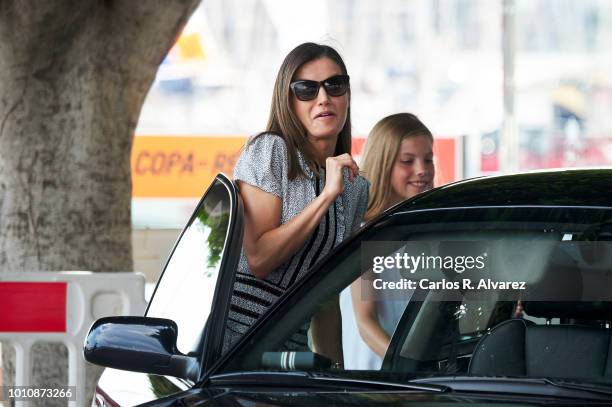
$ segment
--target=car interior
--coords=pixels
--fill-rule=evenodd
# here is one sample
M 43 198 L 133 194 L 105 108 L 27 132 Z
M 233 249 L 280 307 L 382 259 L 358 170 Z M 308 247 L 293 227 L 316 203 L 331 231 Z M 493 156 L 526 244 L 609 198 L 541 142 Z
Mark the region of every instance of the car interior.
M 451 375 L 539 377 L 604 380 L 612 375 L 610 322 L 612 318 L 612 302 L 598 292 L 591 292 L 583 282 L 584 275 L 604 286 L 609 282 L 601 263 L 589 270 L 578 265 L 584 262 L 581 254 L 592 245 L 559 242 L 549 255 L 550 260 L 540 277 L 513 301 L 497 296 L 490 292 L 486 300 L 467 292 L 462 301 L 444 301 L 445 292 L 429 292 L 424 302 L 410 304 L 402 317 L 385 358 L 382 370 L 410 372 L 417 376 L 430 375 Z M 470 313 L 479 315 L 479 327 L 465 319 Z M 428 329 L 432 332 L 424 335 L 418 333 Z M 599 249 L 603 254 L 605 246 L 600 245 Z M 601 278 L 593 278 L 597 272 Z

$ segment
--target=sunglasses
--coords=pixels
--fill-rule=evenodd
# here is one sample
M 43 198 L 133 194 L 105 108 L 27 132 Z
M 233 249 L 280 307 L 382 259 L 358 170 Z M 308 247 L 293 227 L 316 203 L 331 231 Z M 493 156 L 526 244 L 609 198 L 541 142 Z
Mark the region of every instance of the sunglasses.
M 298 99 L 301 101 L 309 101 L 314 99 L 318 96 L 319 90 L 322 85 L 325 89 L 326 93 L 330 96 L 336 97 L 344 95 L 349 89 L 349 75 L 335 75 L 320 82 L 311 80 L 300 80 L 292 82 L 291 81 L 290 88 Z

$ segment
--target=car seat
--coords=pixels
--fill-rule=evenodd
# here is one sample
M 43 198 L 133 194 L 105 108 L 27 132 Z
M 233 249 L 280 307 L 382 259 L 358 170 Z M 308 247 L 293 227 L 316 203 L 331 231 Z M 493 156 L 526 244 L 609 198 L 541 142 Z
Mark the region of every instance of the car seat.
M 491 375 L 566 378 L 587 378 L 612 376 L 612 347 L 610 329 L 598 327 L 568 324 L 554 325 L 537 325 L 522 319 L 506 320 L 495 327 L 479 341 L 474 351 L 468 370 L 471 375 Z M 525 309 L 530 315 L 548 318 L 565 318 L 611 320 L 612 316 L 612 307 L 611 303 L 541 302 L 525 303 Z
M 518 376 L 560 378 L 588 378 L 612 376 L 612 346 L 610 329 L 602 326 L 604 321 L 612 321 L 612 303 L 603 301 L 580 301 L 582 290 L 582 282 L 581 271 L 557 250 L 542 277 L 525 293 L 532 300 L 524 301 L 524 311 L 531 317 L 547 319 L 546 325 L 539 325 L 524 319 L 513 319 L 504 321 L 496 326 L 480 340 L 474 350 L 468 369 L 470 375 Z M 552 318 L 559 318 L 560 324 L 549 324 Z

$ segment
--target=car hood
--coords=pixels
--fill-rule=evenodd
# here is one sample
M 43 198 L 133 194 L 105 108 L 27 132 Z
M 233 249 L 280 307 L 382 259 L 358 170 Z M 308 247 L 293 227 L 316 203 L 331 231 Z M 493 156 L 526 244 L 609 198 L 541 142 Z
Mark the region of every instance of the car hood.
M 447 406 L 451 404 L 477 406 L 557 406 L 583 406 L 609 405 L 609 401 L 602 404 L 592 400 L 563 399 L 535 397 L 523 395 L 502 396 L 493 394 L 461 393 L 436 394 L 408 391 L 314 391 L 291 390 L 283 389 L 262 391 L 263 390 L 219 391 L 203 390 L 199 392 L 190 392 L 154 402 L 150 406 L 190 405 L 205 406 L 256 406 L 260 407 L 301 406 L 305 407 L 324 406 L 353 406 L 357 405 L 370 406 L 408 405 Z

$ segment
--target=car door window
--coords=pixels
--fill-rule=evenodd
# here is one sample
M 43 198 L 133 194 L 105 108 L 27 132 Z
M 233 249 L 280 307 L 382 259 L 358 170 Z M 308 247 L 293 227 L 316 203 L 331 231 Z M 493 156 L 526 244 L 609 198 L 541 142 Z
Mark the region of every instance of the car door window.
M 224 371 L 262 370 L 327 370 L 336 374 L 352 376 L 356 374 L 410 379 L 449 374 L 471 374 L 470 364 L 480 341 L 506 324 L 516 320 L 527 330 L 534 326 L 560 326 L 571 331 L 585 325 L 591 327 L 585 335 L 597 339 L 608 334 L 612 312 L 612 280 L 609 276 L 612 262 L 609 227 L 612 211 L 604 208 L 583 209 L 573 208 L 463 208 L 455 210 L 434 210 L 428 213 L 404 213 L 344 244 L 283 298 L 276 312 L 266 315 L 239 353 L 223 367 Z M 322 330 L 316 324 L 321 314 L 338 307 L 340 296 L 357 278 L 364 284 L 373 284 L 372 272 L 376 263 L 366 248 L 368 244 L 378 245 L 378 256 L 404 261 L 403 253 L 409 253 L 423 263 L 431 260 L 433 267 L 414 274 L 390 260 L 387 270 L 393 270 L 393 285 L 386 285 L 394 294 L 385 301 L 397 301 L 409 294 L 409 300 L 401 305 L 396 329 L 391 332 L 392 341 L 380 369 L 368 372 L 359 372 L 344 368 L 334 357 L 334 350 L 342 346 L 339 337 L 350 335 L 356 339 L 358 331 L 338 333 L 347 315 L 342 313 L 339 320 L 331 317 Z M 506 351 L 495 355 L 501 360 L 508 354 L 519 354 L 520 343 L 509 340 Z M 292 338 L 305 331 L 308 339 L 301 347 L 296 347 Z M 532 330 L 538 339 L 557 333 L 553 330 Z M 482 270 L 475 269 L 479 260 L 488 266 Z M 416 287 L 408 288 L 407 280 L 417 280 Z M 506 375 L 504 362 L 499 362 L 499 371 Z M 539 339 L 545 352 L 548 339 Z M 357 355 L 344 352 L 343 360 Z
M 184 354 L 197 351 L 202 338 L 202 334 L 213 304 L 214 295 L 229 237 L 230 224 L 234 221 L 232 217 L 232 194 L 227 183 L 217 178 L 202 199 L 180 237 L 168 261 L 154 293 L 146 314 L 147 316 L 171 319 L 178 324 L 177 348 Z

